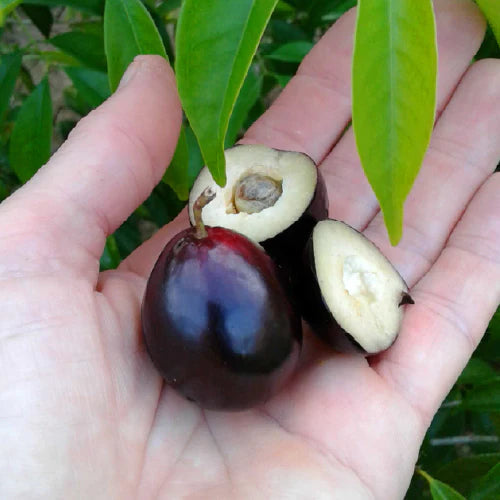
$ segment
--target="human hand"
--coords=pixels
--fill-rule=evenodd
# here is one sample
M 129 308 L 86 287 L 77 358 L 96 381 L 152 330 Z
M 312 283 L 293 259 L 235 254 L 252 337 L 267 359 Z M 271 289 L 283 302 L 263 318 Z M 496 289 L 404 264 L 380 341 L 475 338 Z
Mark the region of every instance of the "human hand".
M 117 270 L 99 274 L 99 258 L 106 239 L 146 197 L 159 179 L 174 150 L 182 116 L 172 73 L 161 59 L 145 56 L 135 62 L 125 84 L 102 106 L 82 121 L 65 144 L 33 179 L 0 206 L 0 298 L 3 309 L 0 326 L 0 498 L 169 498 L 281 498 L 402 499 L 411 478 L 422 439 L 433 415 L 471 355 L 499 301 L 500 268 L 498 264 L 500 177 L 491 174 L 500 157 L 500 62 L 487 60 L 467 67 L 481 41 L 485 23 L 470 1 L 444 0 L 436 2 L 440 62 L 438 106 L 441 113 L 422 170 L 406 204 L 404 236 L 397 248 L 389 245 L 378 206 L 360 167 L 351 130 L 340 136 L 350 119 L 350 66 L 354 13 L 348 13 L 330 30 L 305 60 L 296 76 L 266 114 L 252 126 L 242 142 L 255 142 L 278 148 L 304 151 L 319 163 L 329 187 L 330 214 L 361 230 L 380 247 L 410 285 L 416 304 L 407 308 L 399 339 L 387 352 L 372 358 L 334 353 L 306 331 L 300 371 L 286 388 L 265 406 L 241 413 L 204 412 L 163 385 L 145 352 L 140 333 L 140 305 L 147 277 L 163 245 L 188 222 L 185 213 L 134 252 Z

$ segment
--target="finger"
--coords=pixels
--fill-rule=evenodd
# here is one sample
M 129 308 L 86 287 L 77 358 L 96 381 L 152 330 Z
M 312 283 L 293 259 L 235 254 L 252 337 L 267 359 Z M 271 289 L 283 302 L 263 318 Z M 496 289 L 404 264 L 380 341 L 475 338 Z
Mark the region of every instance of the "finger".
M 156 56 L 140 56 L 129 68 L 118 91 L 100 107 L 81 120 L 67 141 L 45 166 L 21 189 L 3 204 L 0 216 L 0 227 L 3 238 L 0 244 L 0 255 L 11 255 L 9 265 L 15 267 L 20 261 L 25 267 L 27 254 L 33 267 L 69 267 L 85 272 L 91 268 L 93 277 L 97 276 L 99 256 L 102 252 L 106 235 L 111 234 L 149 194 L 160 178 L 174 151 L 181 122 L 181 110 L 176 90 L 174 75 L 165 60 Z
M 434 2 L 436 23 L 438 54 L 437 116 L 445 108 L 454 90 L 481 43 L 484 35 L 485 22 L 478 8 L 471 1 L 441 0 Z M 346 133 L 321 165 L 322 170 L 327 182 L 331 204 L 330 215 L 335 218 L 346 222 L 359 230 L 363 229 L 379 210 L 379 205 L 362 169 L 356 148 L 352 126 Z M 373 124 L 376 128 L 376 119 Z
M 428 423 L 466 364 L 473 351 L 479 342 L 500 300 L 500 174 L 493 174 L 475 195 L 463 217 L 452 234 L 445 248 L 432 268 L 412 290 L 416 305 L 407 308 L 401 333 L 396 343 L 388 350 L 372 362 L 372 367 L 416 408 Z
M 468 71 L 436 126 L 422 169 L 405 205 L 403 238 L 395 248 L 389 244 L 381 212 L 379 213 L 366 229 L 365 235 L 381 248 L 384 253 L 400 272 L 410 286 L 429 269 L 438 256 L 453 227 L 476 190 L 491 175 L 500 159 L 500 66 L 499 60 L 483 60 L 473 65 Z
M 351 118 L 350 78 L 353 34 L 355 21 L 355 9 L 351 9 L 337 21 L 333 27 L 327 32 L 304 59 L 295 76 L 289 83 L 267 112 L 252 125 L 241 142 L 246 143 L 257 143 L 280 149 L 306 152 L 317 164 L 326 155 L 343 131 Z

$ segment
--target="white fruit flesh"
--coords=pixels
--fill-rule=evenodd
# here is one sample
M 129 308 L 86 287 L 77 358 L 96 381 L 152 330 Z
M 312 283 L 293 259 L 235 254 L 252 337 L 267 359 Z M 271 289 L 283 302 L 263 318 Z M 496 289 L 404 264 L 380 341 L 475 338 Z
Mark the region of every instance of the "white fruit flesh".
M 273 237 L 292 225 L 305 211 L 313 198 L 317 180 L 317 171 L 314 162 L 302 153 L 281 151 L 258 145 L 240 145 L 225 151 L 227 181 L 226 186 L 222 188 L 216 184 L 207 168 L 203 168 L 194 184 L 190 194 L 189 205 L 189 215 L 193 223 L 192 205 L 206 187 L 212 186 L 216 193 L 215 199 L 202 210 L 202 221 L 209 226 L 221 226 L 241 233 L 258 243 Z M 237 182 L 245 176 L 255 173 L 265 175 L 282 183 L 282 193 L 273 206 L 255 213 L 237 212 L 234 203 L 234 188 Z
M 403 308 L 399 306 L 403 293 L 408 291 L 405 282 L 377 247 L 361 234 L 340 221 L 326 220 L 318 223 L 313 232 L 313 246 L 315 271 L 320 289 L 325 302 L 335 320 L 366 352 L 371 353 L 382 351 L 391 345 L 399 331 L 402 319 Z

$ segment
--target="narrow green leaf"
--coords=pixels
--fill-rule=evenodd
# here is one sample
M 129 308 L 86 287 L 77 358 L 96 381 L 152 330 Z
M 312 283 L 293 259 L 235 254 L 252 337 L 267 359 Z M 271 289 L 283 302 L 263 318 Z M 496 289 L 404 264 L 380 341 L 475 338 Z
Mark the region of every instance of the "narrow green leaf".
M 106 2 L 104 17 L 104 34 L 106 55 L 108 62 L 108 73 L 111 91 L 115 91 L 123 74 L 136 55 L 149 54 L 159 55 L 167 58 L 165 48 L 153 20 L 144 5 L 138 0 L 115 0 Z
M 462 403 L 465 408 L 476 411 L 483 411 L 500 412 L 500 376 L 494 380 L 482 385 L 474 387 L 474 390 L 467 392 Z
M 96 108 L 105 100 L 109 97 L 110 93 L 107 75 L 106 73 L 86 68 L 70 67 L 65 69 L 65 71 L 80 95 L 91 108 Z
M 470 495 L 470 500 L 485 500 L 500 499 L 500 463 L 491 468 L 491 470 L 478 482 L 476 486 L 473 490 Z
M 295 41 L 297 42 L 292 42 L 282 45 L 275 50 L 269 54 L 265 56 L 266 58 L 280 61 L 287 62 L 300 63 L 302 60 L 312 48 L 314 44 L 310 42 L 306 41 Z
M 45 5 L 50 7 L 57 6 L 66 6 L 70 7 L 91 13 L 101 15 L 104 10 L 104 0 L 29 0 L 29 3 L 35 5 Z
M 117 243 L 114 235 L 107 236 L 105 247 L 102 254 L 100 259 L 100 263 L 101 271 L 112 269 L 115 269 L 120 264 L 121 258 Z
M 227 148 L 233 145 L 237 138 L 239 133 L 242 129 L 249 112 L 260 96 L 263 80 L 262 76 L 259 72 L 257 67 L 251 67 L 246 77 L 237 99 L 230 118 L 226 135 L 224 148 Z
M 106 58 L 104 52 L 104 41 L 102 37 L 93 34 L 75 31 L 60 34 L 48 40 L 52 44 L 64 52 L 70 55 L 87 66 L 99 70 L 106 71 Z
M 419 170 L 431 136 L 435 112 L 437 60 L 435 24 L 431 0 L 360 0 L 358 5 L 352 76 L 353 112 L 353 126 L 359 155 L 366 175 L 379 201 L 392 245 L 396 245 L 402 236 L 403 214 L 403 205 Z
M 6 19 L 10 12 L 14 10 L 22 1 L 23 0 L 0 0 L 0 27 L 4 25 Z
M 425 478 L 429 484 L 430 488 L 431 495 L 434 500 L 465 500 L 465 498 L 450 486 L 440 481 L 435 479 L 423 470 L 419 469 L 418 472 L 421 476 Z
M 293 76 L 294 75 L 289 75 L 274 73 L 270 74 L 275 78 L 278 84 L 281 88 L 284 88 L 289 82 Z
M 27 3 L 22 3 L 21 8 L 24 12 L 43 35 L 46 39 L 50 36 L 50 32 L 54 21 L 51 10 L 46 6 L 38 5 L 34 5 Z
M 0 121 L 9 104 L 10 98 L 14 89 L 16 81 L 20 71 L 22 59 L 21 53 L 12 53 L 10 54 L 2 55 L 0 62 Z
M 189 182 L 189 154 L 187 141 L 184 126 L 180 132 L 179 139 L 171 162 L 164 175 L 162 180 L 173 189 L 180 200 L 187 200 L 189 196 L 190 183 Z
M 216 182 L 221 186 L 226 183 L 224 149 L 224 141 L 231 113 L 263 32 L 278 0 L 240 0 L 236 2 L 228 2 L 224 0 L 184 0 L 177 25 L 176 42 L 177 51 L 176 68 L 177 82 L 182 103 L 191 126 L 198 140 L 205 161 Z
M 321 15 L 321 19 L 327 22 L 331 22 L 335 21 L 339 18 L 349 9 L 356 5 L 356 0 L 338 0 L 328 5 L 328 8 L 323 8 L 323 14 Z
M 478 478 L 483 476 L 493 467 L 500 462 L 500 453 L 490 453 L 486 454 L 474 455 L 459 458 L 441 467 L 435 474 L 437 478 L 446 483 L 452 483 L 455 489 L 467 497 L 469 492 L 478 482 Z
M 46 77 L 25 100 L 17 116 L 10 140 L 9 158 L 12 169 L 23 183 L 30 179 L 36 172 L 50 157 L 52 132 L 52 105 L 48 82 Z
M 476 2 L 486 18 L 492 29 L 498 44 L 500 47 L 500 4 L 499 0 L 476 0 Z

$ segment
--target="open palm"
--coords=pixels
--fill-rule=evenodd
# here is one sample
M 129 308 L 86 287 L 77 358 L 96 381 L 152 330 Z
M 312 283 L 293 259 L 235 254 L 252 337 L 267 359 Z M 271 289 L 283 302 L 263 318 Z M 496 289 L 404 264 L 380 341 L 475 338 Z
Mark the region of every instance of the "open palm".
M 296 76 L 266 114 L 252 126 L 243 140 L 307 153 L 319 163 L 329 187 L 330 215 L 363 230 L 385 253 L 410 285 L 416 305 L 407 308 L 400 338 L 388 351 L 374 358 L 335 354 L 306 332 L 300 370 L 288 386 L 265 406 L 241 413 L 204 412 L 165 386 L 145 353 L 140 332 L 140 301 L 152 265 L 167 240 L 188 223 L 185 213 L 134 252 L 117 270 L 99 274 L 99 259 L 106 237 L 145 199 L 158 180 L 174 149 L 182 117 L 173 76 L 163 60 L 150 56 L 136 59 L 119 90 L 102 106 L 85 118 L 49 163 L 28 183 L 0 206 L 0 444 L 0 498 L 98 499 L 203 498 L 402 499 L 409 483 L 422 439 L 433 415 L 473 351 L 499 301 L 500 177 L 491 174 L 500 158 L 500 62 L 486 60 L 468 67 L 484 33 L 484 20 L 469 1 L 443 0 L 436 2 L 440 62 L 439 71 L 438 120 L 426 160 L 406 205 L 403 241 L 396 248 L 389 246 L 378 206 L 359 165 L 351 129 L 341 135 L 350 119 L 350 67 L 354 14 L 351 10 L 329 31 L 306 58 Z

